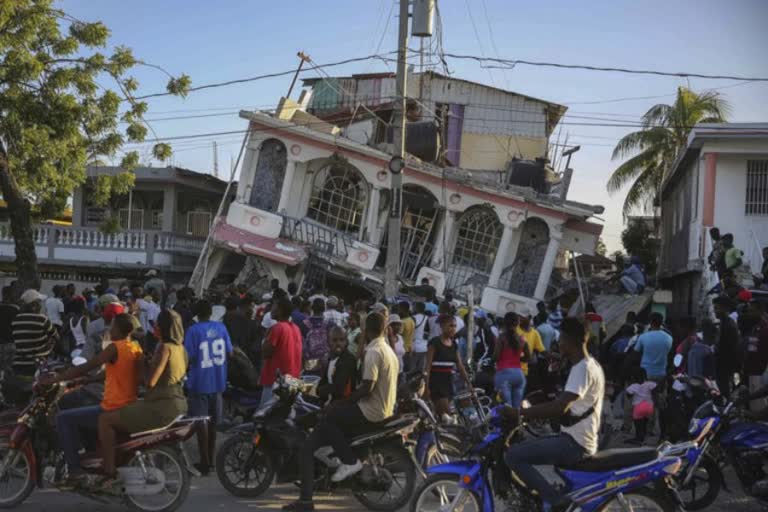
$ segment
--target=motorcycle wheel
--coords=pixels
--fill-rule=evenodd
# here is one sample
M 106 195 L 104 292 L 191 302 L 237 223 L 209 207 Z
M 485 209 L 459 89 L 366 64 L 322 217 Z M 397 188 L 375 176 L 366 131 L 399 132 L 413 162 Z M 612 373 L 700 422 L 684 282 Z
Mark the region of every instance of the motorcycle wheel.
M 434 465 L 446 463 L 461 459 L 463 453 L 462 446 L 455 440 L 446 437 L 442 437 L 441 442 L 442 450 L 438 450 L 437 445 L 432 445 L 427 452 L 425 463 L 425 468 L 428 468 Z
M 231 437 L 219 448 L 216 458 L 216 470 L 218 479 L 224 488 L 233 495 L 239 497 L 256 497 L 264 493 L 274 480 L 275 472 L 271 458 L 261 447 L 254 446 L 251 435 L 238 434 Z
M 364 506 L 370 510 L 382 512 L 392 512 L 406 505 L 414 491 L 416 476 L 416 471 L 411 456 L 402 446 L 375 446 L 371 451 L 373 457 L 380 457 L 381 467 L 390 472 L 393 480 L 389 490 L 382 492 L 366 491 L 354 493 L 355 498 Z
M 13 508 L 22 503 L 33 492 L 35 485 L 35 477 L 32 473 L 31 469 L 32 465 L 24 452 L 20 452 L 14 465 L 8 468 L 7 472 L 0 480 L 0 509 L 9 508 Z M 0 461 L 3 461 L 9 452 L 9 439 L 5 437 L 0 439 Z M 15 480 L 17 485 L 12 485 Z
M 701 510 L 711 505 L 716 499 L 722 486 L 721 475 L 718 463 L 711 457 L 705 455 L 702 459 L 688 485 L 683 486 L 682 481 L 685 471 L 683 471 L 679 474 L 680 482 L 678 489 L 678 493 L 686 510 L 692 511 Z
M 410 512 L 439 512 L 445 510 L 450 510 L 456 512 L 481 512 L 483 509 L 480 497 L 470 490 L 459 487 L 458 483 L 459 475 L 451 474 L 435 474 L 429 476 L 417 491 L 411 503 Z
M 649 488 L 639 488 L 623 494 L 623 496 L 630 510 L 641 512 L 675 512 L 677 509 L 676 505 L 670 497 L 666 496 L 663 492 Z M 598 508 L 598 512 L 624 512 L 626 509 L 616 496 Z
M 165 482 L 163 492 L 152 495 L 137 495 L 125 494 L 125 500 L 132 509 L 144 512 L 171 512 L 182 506 L 187 498 L 191 484 L 191 476 L 187 470 L 181 454 L 176 449 L 166 446 L 158 446 L 142 451 L 146 466 L 160 470 L 164 474 Z M 135 456 L 129 461 L 128 466 L 141 467 L 139 457 Z

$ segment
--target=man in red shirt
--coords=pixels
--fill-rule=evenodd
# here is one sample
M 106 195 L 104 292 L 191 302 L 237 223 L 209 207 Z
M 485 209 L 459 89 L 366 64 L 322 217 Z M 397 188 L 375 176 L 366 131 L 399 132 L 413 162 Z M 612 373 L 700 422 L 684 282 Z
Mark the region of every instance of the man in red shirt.
M 260 383 L 262 387 L 261 407 L 272 399 L 272 386 L 276 380 L 277 370 L 282 375 L 290 375 L 296 378 L 300 377 L 302 364 L 302 338 L 299 328 L 290 321 L 292 306 L 290 300 L 284 297 L 279 300 L 276 309 L 276 317 L 277 323 L 270 328 L 262 347 L 262 355 L 263 363 L 260 378 Z

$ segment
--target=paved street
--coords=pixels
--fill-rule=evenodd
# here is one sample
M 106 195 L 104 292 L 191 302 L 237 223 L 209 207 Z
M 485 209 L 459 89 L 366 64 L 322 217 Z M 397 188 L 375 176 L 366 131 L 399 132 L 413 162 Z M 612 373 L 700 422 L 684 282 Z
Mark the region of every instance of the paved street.
M 291 485 L 274 486 L 263 498 L 249 500 L 237 498 L 230 495 L 220 486 L 214 475 L 204 479 L 195 479 L 188 499 L 181 510 L 195 512 L 222 510 L 229 512 L 262 510 L 267 511 L 279 510 L 282 505 L 297 496 L 295 487 Z M 115 512 L 129 510 L 125 507 L 117 506 L 104 507 L 104 505 L 70 494 L 61 493 L 55 490 L 46 489 L 35 491 L 26 503 L 15 510 L 27 512 Z M 721 493 L 720 498 L 709 510 L 735 512 L 758 512 L 764 510 L 754 501 L 743 497 L 740 492 L 736 492 L 738 483 L 729 478 L 729 484 L 734 494 Z M 345 496 L 319 496 L 316 501 L 316 509 L 320 511 L 358 511 L 363 508 L 352 498 Z

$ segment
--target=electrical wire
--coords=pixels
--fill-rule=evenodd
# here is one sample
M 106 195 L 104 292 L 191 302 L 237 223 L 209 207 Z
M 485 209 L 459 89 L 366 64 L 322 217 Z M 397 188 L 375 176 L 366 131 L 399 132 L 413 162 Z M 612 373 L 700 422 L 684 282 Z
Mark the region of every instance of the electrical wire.
M 525 65 L 543 67 L 551 67 L 565 69 L 576 69 L 601 72 L 615 72 L 619 73 L 649 75 L 683 78 L 720 79 L 742 81 L 768 82 L 768 77 L 748 77 L 729 75 L 719 75 L 688 72 L 671 72 L 643 69 L 635 69 L 615 67 L 606 67 L 578 64 L 568 64 L 549 62 L 524 60 L 520 59 L 505 59 L 459 54 L 446 53 L 445 57 L 460 60 L 473 60 L 482 63 L 487 62 L 491 62 L 516 66 L 521 64 Z

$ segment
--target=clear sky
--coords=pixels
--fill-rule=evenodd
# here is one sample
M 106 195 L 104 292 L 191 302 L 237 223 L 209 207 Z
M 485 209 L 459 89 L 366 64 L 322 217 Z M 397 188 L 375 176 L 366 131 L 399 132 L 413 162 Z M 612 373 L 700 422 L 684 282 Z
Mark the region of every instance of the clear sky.
M 509 0 L 438 0 L 444 25 L 445 52 L 570 63 L 747 76 L 768 76 L 768 0 L 612 0 L 524 2 Z M 112 43 L 132 47 L 137 57 L 177 73 L 186 72 L 197 85 L 292 69 L 297 65 L 296 51 L 304 51 L 320 64 L 396 49 L 397 9 L 394 0 L 285 0 L 281 1 L 245 0 L 206 2 L 199 0 L 63 0 L 58 5 L 77 18 L 103 21 L 112 31 Z M 610 251 L 620 249 L 623 193 L 609 196 L 604 185 L 616 163 L 610 159 L 613 143 L 633 129 L 578 125 L 573 123 L 605 123 L 607 119 L 634 122 L 654 103 L 671 101 L 677 85 L 688 85 L 696 90 L 719 87 L 732 106 L 732 122 L 768 121 L 768 83 L 740 83 L 723 80 L 682 79 L 518 66 L 512 71 L 487 70 L 474 63 L 449 60 L 449 69 L 458 77 L 493 85 L 570 106 L 560 137 L 583 147 L 571 160 L 575 173 L 569 198 L 606 206 L 604 239 Z M 246 129 L 245 123 L 236 116 L 237 109 L 274 106 L 289 87 L 290 76 L 192 93 L 188 98 L 153 98 L 147 118 L 160 137 Z M 174 143 L 174 164 L 203 172 L 212 171 L 211 138 Z M 225 172 L 238 151 L 241 135 L 218 136 L 220 169 Z M 156 71 L 145 69 L 135 72 L 145 93 L 163 91 L 164 77 Z M 332 74 L 393 70 L 393 66 L 371 61 L 331 69 Z M 160 120 L 170 117 L 211 115 L 192 119 Z M 653 99 L 612 100 L 661 95 Z M 311 70 L 304 77 L 318 76 Z

